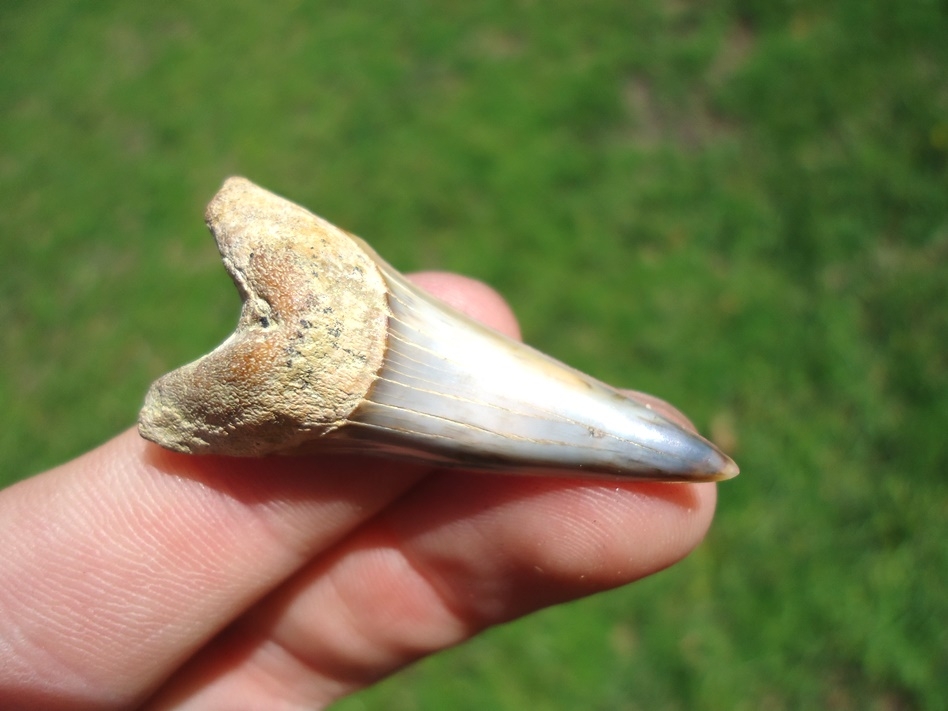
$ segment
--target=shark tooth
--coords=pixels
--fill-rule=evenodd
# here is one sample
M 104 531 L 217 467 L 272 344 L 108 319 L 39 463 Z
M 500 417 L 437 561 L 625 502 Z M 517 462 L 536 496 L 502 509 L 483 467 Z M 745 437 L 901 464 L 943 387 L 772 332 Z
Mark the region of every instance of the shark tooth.
M 149 390 L 139 420 L 140 435 L 166 448 L 185 453 L 242 456 L 326 452 L 350 452 L 408 458 L 437 465 L 511 472 L 661 481 L 712 481 L 737 475 L 737 465 L 713 444 L 605 384 L 474 321 L 411 284 L 361 240 L 308 211 L 241 178 L 229 178 L 207 208 L 205 219 L 244 302 L 236 331 L 211 353 L 158 379 Z

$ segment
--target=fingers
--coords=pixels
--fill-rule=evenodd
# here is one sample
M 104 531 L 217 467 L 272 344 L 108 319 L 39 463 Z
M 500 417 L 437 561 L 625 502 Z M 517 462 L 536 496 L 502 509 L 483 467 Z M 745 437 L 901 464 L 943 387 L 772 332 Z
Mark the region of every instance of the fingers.
M 0 527 L 6 544 L 0 580 L 0 697 L 8 707 L 101 708 L 134 706 L 214 635 L 218 635 L 156 705 L 207 708 L 277 702 L 307 704 L 332 699 L 430 652 L 464 639 L 483 627 L 548 604 L 628 581 L 673 562 L 700 539 L 713 508 L 713 487 L 590 485 L 560 480 L 522 479 L 455 473 L 425 478 L 430 472 L 414 467 L 350 458 L 239 460 L 184 457 L 157 449 L 129 432 L 85 457 L 0 493 Z M 511 312 L 496 295 L 467 280 L 429 273 L 418 278 L 423 286 L 498 329 L 517 334 Z M 220 630 L 296 572 L 296 577 L 222 634 Z
M 155 708 L 198 709 L 230 708 L 240 699 L 252 706 L 319 707 L 370 683 L 427 654 L 457 644 L 489 626 L 554 603 L 624 584 L 667 566 L 684 556 L 704 536 L 714 508 L 714 485 L 663 485 L 607 486 L 540 478 L 518 478 L 450 472 L 431 477 L 391 508 L 304 571 L 286 587 L 239 623 L 226 638 L 199 657 Z
M 453 471 L 430 476 L 399 501 L 312 564 L 194 659 L 151 709 L 226 709 L 241 701 L 251 706 L 319 707 L 368 684 L 425 655 L 459 643 L 486 627 L 552 604 L 630 582 L 675 563 L 701 540 L 710 522 L 715 504 L 715 485 L 597 484 L 559 479 L 504 477 Z M 681 413 L 649 396 L 636 396 L 678 419 Z
M 357 473 L 358 463 L 285 461 L 238 462 L 190 458 L 159 451 L 131 431 L 77 461 L 3 493 L 0 512 L 6 549 L 0 579 L 3 639 L 13 641 L 0 648 L 0 689 L 6 698 L 24 701 L 39 688 L 54 698 L 44 699 L 43 708 L 68 708 L 77 701 L 99 708 L 127 707 L 160 682 L 220 628 L 297 569 L 303 562 L 402 493 L 423 473 L 403 467 L 376 475 L 373 462 Z
M 424 655 L 461 642 L 487 626 L 503 622 L 543 607 L 627 583 L 670 565 L 688 553 L 704 535 L 713 512 L 714 486 L 607 486 L 550 479 L 516 479 L 470 474 L 446 473 L 429 479 L 391 510 L 296 583 L 297 596 L 281 600 L 281 616 L 271 630 L 274 645 L 305 661 L 338 692 L 349 692 Z
M 304 564 L 392 502 L 429 472 L 423 468 L 359 458 L 277 458 L 250 460 L 182 456 L 156 448 L 129 431 L 78 460 L 0 492 L 0 534 L 5 542 L 0 578 L 0 695 L 4 708 L 123 708 L 137 704 L 211 637 Z M 510 328 L 509 311 L 496 300 L 477 313 L 498 328 Z M 457 287 L 448 275 L 433 279 L 430 288 L 465 293 L 467 280 Z

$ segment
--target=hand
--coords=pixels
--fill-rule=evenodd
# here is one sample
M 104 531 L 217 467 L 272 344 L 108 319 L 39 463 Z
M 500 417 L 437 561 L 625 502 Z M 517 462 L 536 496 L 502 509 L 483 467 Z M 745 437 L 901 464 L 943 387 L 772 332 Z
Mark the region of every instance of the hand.
M 460 643 L 481 630 L 541 608 L 633 581 L 678 561 L 701 540 L 714 512 L 715 485 L 608 483 L 440 471 L 380 459 L 347 457 L 238 459 L 185 456 L 162 450 L 129 431 L 75 461 L 0 491 L 0 707 L 7 709 L 204 709 L 320 707 L 383 678 L 416 659 Z M 474 317 L 518 337 L 515 318 L 500 298 L 483 284 L 455 276 L 428 273 L 414 278 L 419 284 Z M 637 394 L 679 422 L 684 418 L 662 402 Z

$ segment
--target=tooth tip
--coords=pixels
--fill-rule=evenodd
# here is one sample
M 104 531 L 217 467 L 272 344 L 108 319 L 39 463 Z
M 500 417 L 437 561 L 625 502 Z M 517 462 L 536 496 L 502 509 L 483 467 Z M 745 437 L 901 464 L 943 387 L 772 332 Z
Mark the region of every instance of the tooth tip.
M 738 466 L 735 461 L 716 446 L 710 443 L 706 444 L 712 448 L 712 453 L 705 461 L 702 473 L 704 481 L 723 481 L 737 477 L 740 471 Z
M 725 460 L 722 467 L 720 467 L 716 478 L 720 481 L 731 479 L 735 477 L 740 473 L 740 469 L 734 460 L 724 455 Z

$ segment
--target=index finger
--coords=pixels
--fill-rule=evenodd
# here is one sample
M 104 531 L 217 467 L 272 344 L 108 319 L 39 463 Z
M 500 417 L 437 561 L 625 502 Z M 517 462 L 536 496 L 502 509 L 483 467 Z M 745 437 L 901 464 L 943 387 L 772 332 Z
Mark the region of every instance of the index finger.
M 28 708 L 124 708 L 140 702 L 213 635 L 322 550 L 327 549 L 430 472 L 425 467 L 358 457 L 235 459 L 216 457 L 192 457 L 162 450 L 129 431 L 81 458 L 0 492 L 0 533 L 4 541 L 0 586 L 0 699 Z M 441 275 L 427 284 L 432 290 L 442 288 L 478 306 L 478 316 L 498 329 L 511 330 L 512 315 L 502 300 L 468 280 Z

